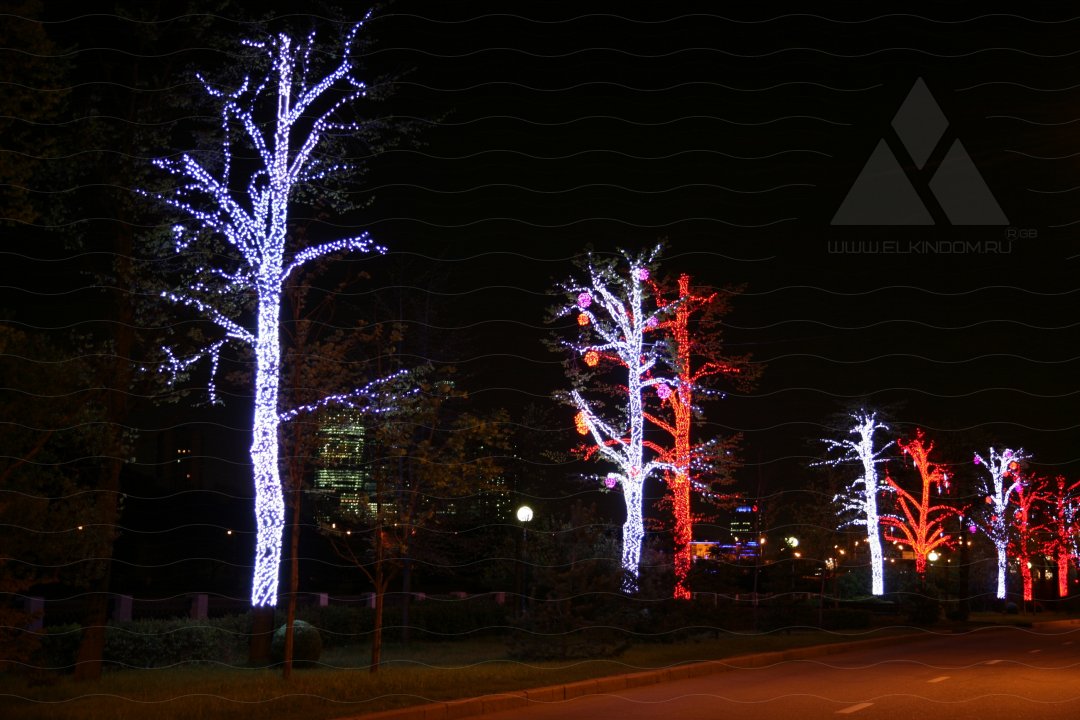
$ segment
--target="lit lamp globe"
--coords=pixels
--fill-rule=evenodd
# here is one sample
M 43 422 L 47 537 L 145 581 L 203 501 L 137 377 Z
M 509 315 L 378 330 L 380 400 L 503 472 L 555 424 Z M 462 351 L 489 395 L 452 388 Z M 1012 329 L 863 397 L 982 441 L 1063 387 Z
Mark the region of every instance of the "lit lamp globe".
M 927 556 L 927 559 L 931 562 L 935 562 L 940 559 L 940 555 L 935 551 L 931 551 Z
M 516 516 L 519 521 L 523 523 L 526 523 L 531 521 L 533 517 L 533 510 L 528 506 L 521 506 L 516 512 Z

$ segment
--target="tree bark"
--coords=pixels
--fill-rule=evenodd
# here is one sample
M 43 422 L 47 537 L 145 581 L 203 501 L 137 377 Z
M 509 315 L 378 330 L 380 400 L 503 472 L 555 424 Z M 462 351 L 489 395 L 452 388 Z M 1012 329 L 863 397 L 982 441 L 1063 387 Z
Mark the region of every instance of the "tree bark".
M 376 544 L 376 562 L 374 587 L 375 595 L 374 622 L 372 642 L 370 673 L 377 673 L 381 663 L 383 611 L 385 588 L 383 565 L 383 532 L 381 527 L 377 529 Z
M 249 649 L 249 663 L 258 666 L 265 666 L 269 664 L 271 653 L 272 637 L 274 630 L 274 608 L 268 606 L 252 608 L 252 634 Z
M 109 601 L 109 594 L 115 531 L 119 521 L 121 478 L 126 452 L 123 428 L 129 421 L 134 345 L 135 309 L 129 294 L 117 293 L 113 308 L 112 341 L 117 362 L 101 370 L 101 382 L 106 394 L 104 398 L 107 446 L 102 454 L 108 457 L 101 475 L 102 481 L 95 500 L 95 520 L 100 532 L 110 533 L 110 537 L 93 550 L 97 558 L 90 563 L 89 594 L 83 624 L 84 629 L 77 654 L 74 676 L 78 680 L 96 680 L 101 677 Z M 121 278 L 132 278 L 133 237 L 129 226 L 121 226 L 116 235 L 116 275 Z
M 294 626 L 296 613 L 298 588 L 298 552 L 300 528 L 300 506 L 301 496 L 298 478 L 293 478 L 295 485 L 293 489 L 293 508 L 290 541 L 290 569 L 288 593 L 289 597 L 286 618 L 286 623 L 283 670 L 283 679 L 290 680 L 292 676 L 295 641 L 295 630 Z
M 411 637 L 410 630 L 409 610 L 412 598 L 411 591 L 411 561 L 409 557 L 405 556 L 402 560 L 402 619 L 401 642 L 406 645 L 410 642 Z

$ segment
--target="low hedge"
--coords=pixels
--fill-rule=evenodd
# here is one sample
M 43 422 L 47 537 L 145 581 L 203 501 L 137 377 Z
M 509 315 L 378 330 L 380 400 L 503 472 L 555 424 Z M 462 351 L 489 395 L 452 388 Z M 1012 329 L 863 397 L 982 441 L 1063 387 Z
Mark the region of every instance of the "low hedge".
M 142 620 L 112 624 L 106 629 L 104 660 L 109 665 L 126 668 L 159 668 L 186 664 L 219 663 L 234 665 L 247 662 L 252 624 L 250 614 L 200 620 L 177 618 L 158 620 Z

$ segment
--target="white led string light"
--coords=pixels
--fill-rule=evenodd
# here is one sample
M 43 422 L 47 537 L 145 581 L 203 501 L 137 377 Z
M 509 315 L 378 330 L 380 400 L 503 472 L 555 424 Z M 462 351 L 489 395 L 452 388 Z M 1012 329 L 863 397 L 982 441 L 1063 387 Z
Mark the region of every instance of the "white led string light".
M 878 450 L 874 450 L 873 435 L 878 430 L 888 430 L 887 426 L 877 421 L 875 412 L 858 411 L 850 416 L 855 422 L 848 432 L 857 438 L 838 441 L 823 438 L 829 449 L 841 452 L 841 457 L 815 465 L 836 465 L 859 462 L 863 469 L 862 475 L 848 486 L 848 492 L 835 496 L 833 501 L 841 504 L 841 512 L 852 517 L 844 525 L 862 525 L 866 527 L 870 559 L 873 596 L 884 595 L 883 559 L 877 497 L 880 488 L 876 465 L 886 461 L 880 456 L 893 442 L 888 442 Z
M 214 372 L 223 343 L 232 340 L 255 349 L 255 396 L 251 455 L 255 496 L 256 538 L 255 566 L 251 599 L 254 606 L 276 605 L 285 510 L 279 473 L 279 425 L 295 415 L 334 402 L 371 409 L 402 395 L 377 389 L 380 384 L 400 378 L 396 375 L 349 393 L 329 397 L 317 403 L 283 413 L 279 405 L 281 359 L 280 310 L 284 283 L 293 272 L 319 258 L 341 252 L 386 252 L 365 233 L 288 252 L 286 247 L 290 203 L 297 187 L 349 169 L 346 165 L 315 160 L 312 153 L 329 131 L 359 131 L 359 123 L 334 121 L 335 113 L 366 94 L 365 83 L 354 77 L 349 52 L 364 21 L 359 22 L 347 32 L 339 63 L 317 83 L 308 83 L 308 73 L 314 34 L 295 49 L 291 38 L 283 33 L 268 42 L 243 43 L 266 52 L 273 70 L 255 86 L 248 77 L 234 93 L 221 92 L 199 77 L 206 92 L 221 103 L 221 123 L 224 135 L 219 177 L 190 155 L 154 161 L 157 166 L 184 180 L 170 195 L 153 195 L 195 221 L 196 231 L 179 224 L 174 227 L 174 250 L 184 253 L 202 232 L 217 235 L 236 251 L 239 261 L 237 268 L 203 267 L 196 270 L 196 280 L 183 292 L 163 293 L 168 300 L 194 309 L 223 329 L 226 337 L 211 344 L 200 356 L 209 356 Z M 235 191 L 230 130 L 238 124 L 261 163 L 246 181 L 246 195 Z M 232 298 L 238 293 L 254 294 L 257 324 L 253 333 L 214 303 L 214 299 Z M 272 139 L 265 137 L 255 116 L 255 105 L 267 93 L 276 93 L 276 112 Z M 179 358 L 168 350 L 165 369 L 177 378 L 199 357 Z M 313 105 L 333 88 L 344 90 L 322 113 L 313 113 Z M 293 141 L 302 124 L 308 128 L 295 147 Z M 209 387 L 212 398 L 215 394 L 213 375 Z
M 992 509 L 989 520 L 986 524 L 987 534 L 995 546 L 997 557 L 997 576 L 996 597 L 1004 600 L 1006 596 L 1006 580 L 1008 540 L 1012 509 L 1010 505 L 1011 496 L 1022 487 L 1022 477 L 1019 471 L 1021 462 L 1030 458 L 1022 449 L 1014 450 L 1006 448 L 999 455 L 992 446 L 989 451 L 989 461 L 983 459 L 978 453 L 974 454 L 973 463 L 981 466 L 987 471 L 981 478 L 981 486 Z
M 658 361 L 657 350 L 645 342 L 645 332 L 655 326 L 658 312 L 646 313 L 643 307 L 643 285 L 648 278 L 647 264 L 656 256 L 657 249 L 634 260 L 624 256 L 630 266 L 625 276 L 609 268 L 589 264 L 589 285 L 565 284 L 561 287 L 575 303 L 562 309 L 560 315 L 577 313 L 587 318 L 587 322 L 578 322 L 582 329 L 598 336 L 599 342 L 564 343 L 591 365 L 604 361 L 616 362 L 625 368 L 624 417 L 619 421 L 605 420 L 598 415 L 593 404 L 576 389 L 568 395 L 579 413 L 576 420 L 580 433 L 591 436 L 595 452 L 619 469 L 604 476 L 604 484 L 610 488 L 617 484 L 622 487 L 626 518 L 623 528 L 621 565 L 625 572 L 623 589 L 628 592 L 636 592 L 644 528 L 642 516 L 643 486 L 649 475 L 670 466 L 652 459 L 646 461 L 645 455 L 642 393 L 648 388 L 662 384 L 674 385 L 674 381 L 648 376 Z

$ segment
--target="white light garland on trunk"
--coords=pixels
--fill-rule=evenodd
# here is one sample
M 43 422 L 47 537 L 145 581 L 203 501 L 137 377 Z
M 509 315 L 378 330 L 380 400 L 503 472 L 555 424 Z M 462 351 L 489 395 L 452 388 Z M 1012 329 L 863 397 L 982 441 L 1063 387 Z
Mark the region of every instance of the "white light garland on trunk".
M 836 465 L 857 462 L 862 465 L 863 474 L 848 486 L 848 492 L 834 497 L 834 501 L 840 503 L 842 513 L 853 515 L 852 519 L 842 524 L 865 525 L 870 556 L 872 582 L 871 593 L 876 596 L 884 595 L 883 558 L 877 499 L 880 488 L 876 465 L 886 461 L 880 455 L 891 445 L 891 441 L 878 449 L 874 449 L 873 436 L 877 430 L 888 430 L 887 426 L 877 420 L 876 413 L 861 410 L 851 415 L 855 423 L 848 431 L 857 439 L 836 441 L 831 439 L 823 439 L 830 449 L 841 452 L 841 457 L 815 465 Z
M 1006 589 L 1007 553 L 1012 510 L 1010 506 L 1011 497 L 1022 487 L 1022 477 L 1020 471 L 1020 463 L 1030 458 L 1022 449 L 1014 450 L 1006 448 L 999 454 L 992 446 L 989 450 L 989 460 L 984 460 L 978 453 L 974 454 L 973 462 L 987 470 L 981 478 L 982 489 L 992 509 L 989 521 L 986 525 L 987 533 L 995 547 L 997 555 L 997 575 L 996 598 L 1006 599 Z
M 602 481 L 608 488 L 621 485 L 626 513 L 623 529 L 621 564 L 625 572 L 624 591 L 637 591 L 644 528 L 642 514 L 644 484 L 648 478 L 669 465 L 645 457 L 642 393 L 649 387 L 675 382 L 649 376 L 658 361 L 657 349 L 645 342 L 645 331 L 656 327 L 658 311 L 646 312 L 643 303 L 645 283 L 649 276 L 648 265 L 658 253 L 658 248 L 634 258 L 623 256 L 629 267 L 623 271 L 592 262 L 588 264 L 589 281 L 587 285 L 567 283 L 560 286 L 572 303 L 561 310 L 560 315 L 578 314 L 578 324 L 585 339 L 567 345 L 592 368 L 602 363 L 615 363 L 625 371 L 619 419 L 603 419 L 596 410 L 597 406 L 576 389 L 567 396 L 579 412 L 575 420 L 579 433 L 590 436 L 596 454 L 617 467 L 617 471 L 607 474 Z
M 215 266 L 198 268 L 195 281 L 182 292 L 163 293 L 168 299 L 196 310 L 223 329 L 226 339 L 212 343 L 201 355 L 208 356 L 215 371 L 224 341 L 235 341 L 253 348 L 255 357 L 255 395 L 251 455 L 255 496 L 256 538 L 255 565 L 251 601 L 254 606 L 276 605 L 283 529 L 285 521 L 278 452 L 280 423 L 295 414 L 280 409 L 281 334 L 280 311 L 284 284 L 293 272 L 317 259 L 340 252 L 386 252 L 366 234 L 301 248 L 287 248 L 290 204 L 299 186 L 349 170 L 346 165 L 318 160 L 313 152 L 330 131 L 360 131 L 358 122 L 337 122 L 338 111 L 367 94 L 365 84 L 355 77 L 350 52 L 363 20 L 347 32 L 338 63 L 316 83 L 308 81 L 314 33 L 296 47 L 285 33 L 265 42 L 244 42 L 267 53 L 272 70 L 256 84 L 247 77 L 235 92 L 225 94 L 200 77 L 206 93 L 220 102 L 223 136 L 219 169 L 216 174 L 190 154 L 154 163 L 183 181 L 172 193 L 152 196 L 178 210 L 194 222 L 191 227 L 179 224 L 174 227 L 176 253 L 183 253 L 206 232 L 224 239 L 235 252 L 232 268 L 224 258 Z M 242 184 L 232 177 L 233 155 L 230 139 L 239 129 L 257 158 L 256 167 Z M 228 308 L 241 295 L 254 296 L 256 308 L 255 332 L 244 327 Z M 199 357 L 179 358 L 167 350 L 168 370 L 177 379 Z M 257 118 L 268 95 L 277 111 L 270 123 Z M 355 393 L 340 396 L 346 403 L 358 400 Z M 264 135 L 263 126 L 272 129 L 271 137 Z M 246 186 L 246 195 L 235 189 Z M 213 397 L 213 376 L 209 388 Z

